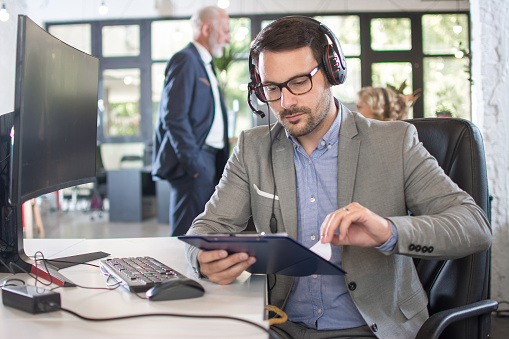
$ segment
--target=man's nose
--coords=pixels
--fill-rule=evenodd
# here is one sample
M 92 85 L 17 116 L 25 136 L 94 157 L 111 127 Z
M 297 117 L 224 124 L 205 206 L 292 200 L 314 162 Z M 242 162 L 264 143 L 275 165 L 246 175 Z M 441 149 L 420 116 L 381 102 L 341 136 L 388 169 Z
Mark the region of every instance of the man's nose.
M 281 106 L 286 109 L 290 109 L 291 108 L 297 104 L 297 100 L 296 95 L 292 94 L 285 86 L 281 90 L 281 99 L 280 97 L 281 102 Z

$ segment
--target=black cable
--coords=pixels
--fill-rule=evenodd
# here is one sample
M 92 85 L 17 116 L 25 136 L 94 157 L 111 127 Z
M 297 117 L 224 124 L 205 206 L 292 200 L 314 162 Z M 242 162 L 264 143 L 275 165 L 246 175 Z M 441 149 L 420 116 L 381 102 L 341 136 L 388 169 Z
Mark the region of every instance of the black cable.
M 0 289 L 1 287 L 12 286 L 21 286 L 27 284 L 22 279 L 14 278 L 10 279 L 8 279 L 4 281 L 2 285 L 0 285 Z M 17 281 L 22 283 L 19 285 L 11 283 L 12 281 Z
M 0 263 L 6 267 L 9 273 L 14 274 L 14 273 L 11 267 L 10 267 L 1 259 L 0 258 Z
M 262 326 L 254 322 L 240 318 L 228 316 L 212 315 L 196 315 L 188 314 L 166 313 L 152 313 L 132 315 L 104 318 L 92 318 L 83 316 L 71 310 L 61 307 L 58 308 L 63 311 L 71 314 L 83 320 L 90 321 L 95 321 L 99 322 L 108 321 L 124 320 L 129 319 L 144 317 L 149 317 L 164 316 L 186 318 L 213 319 L 231 320 L 243 322 L 256 327 L 260 329 L 269 334 L 269 336 L 275 338 L 279 338 L 273 331 Z M 53 307 L 58 305 L 52 303 L 48 304 Z
M 53 283 L 45 283 L 39 279 L 37 272 L 38 272 L 36 269 L 36 274 L 35 276 L 30 272 L 27 271 L 23 268 L 16 264 L 12 262 L 9 264 L 11 267 L 12 273 L 15 274 L 13 267 L 17 268 L 18 269 L 24 273 L 28 274 L 31 278 L 45 286 L 49 286 Z
M 275 211 L 276 189 L 276 185 L 275 178 L 273 161 L 272 156 L 272 150 L 273 140 L 271 131 L 270 118 L 271 113 L 270 112 L 270 108 L 268 102 L 266 102 L 267 108 L 267 113 L 269 133 L 270 142 L 269 147 L 269 155 L 271 166 L 272 175 L 273 181 L 273 191 L 272 212 L 271 217 L 269 223 L 271 233 L 277 233 L 277 220 L 275 216 Z
M 50 273 L 48 266 L 43 253 L 41 251 L 37 251 L 34 255 L 34 259 L 36 272 L 36 282 L 35 286 L 36 286 L 38 281 L 43 285 L 46 286 L 51 286 L 49 285 L 53 284 L 53 277 Z M 38 272 L 39 272 L 38 268 L 38 264 L 37 257 L 38 254 L 40 254 L 42 258 L 42 262 L 43 262 L 46 273 L 50 276 L 50 279 L 49 284 L 46 284 L 39 281 L 38 276 Z
M 16 267 L 21 271 L 29 275 L 33 279 L 41 284 L 45 286 L 49 286 L 53 284 L 53 278 L 49 272 L 47 264 L 48 261 L 51 261 L 51 259 L 45 259 L 43 254 L 41 251 L 37 251 L 34 255 L 35 267 L 37 268 L 38 261 L 37 260 L 37 255 L 40 254 L 43 259 L 41 259 L 47 272 L 51 279 L 52 282 L 46 283 L 41 280 L 38 275 L 38 271 L 36 268 L 36 274 L 35 276 L 30 272 L 27 271 L 23 268 L 16 264 L 12 262 L 10 264 L 11 267 L 8 267 L 0 258 L 0 263 L 4 264 L 8 268 L 11 274 L 15 274 L 15 273 L 12 267 Z M 104 287 L 91 287 L 83 286 L 75 284 L 75 287 L 86 289 L 105 290 L 114 290 L 121 286 L 121 282 L 117 282 L 117 283 L 109 285 L 114 288 Z M 67 261 L 55 260 L 60 262 L 75 263 L 81 265 L 87 265 L 95 267 L 99 267 L 100 266 L 88 263 L 79 263 Z M 57 286 L 49 290 L 51 291 L 62 287 L 63 286 Z M 15 279 L 21 281 L 21 279 Z

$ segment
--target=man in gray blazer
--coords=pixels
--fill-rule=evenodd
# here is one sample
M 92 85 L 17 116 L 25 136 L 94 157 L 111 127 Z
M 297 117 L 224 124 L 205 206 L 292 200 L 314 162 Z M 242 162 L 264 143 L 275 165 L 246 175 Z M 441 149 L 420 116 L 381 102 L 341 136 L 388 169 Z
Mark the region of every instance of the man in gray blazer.
M 288 314 L 289 322 L 271 327 L 283 338 L 379 337 L 384 338 L 413 338 L 428 316 L 426 295 L 417 275 L 412 258 L 439 259 L 456 258 L 487 249 L 491 242 L 491 234 L 486 216 L 469 195 L 458 188 L 444 173 L 436 161 L 420 143 L 414 126 L 404 122 L 384 122 L 368 119 L 349 110 L 332 97 L 331 86 L 342 82 L 339 76 L 344 61 L 342 55 L 329 55 L 326 29 L 314 20 L 300 17 L 285 17 L 267 26 L 254 41 L 251 52 L 258 98 L 267 102 L 278 121 L 270 127 L 261 126 L 242 133 L 213 196 L 206 205 L 205 211 L 196 218 L 188 234 L 243 231 L 251 216 L 258 232 L 285 232 L 305 246 L 330 246 L 331 262 L 341 266 L 347 272 L 344 277 L 315 275 L 307 277 L 269 276 L 269 303 L 283 309 Z M 229 254 L 225 251 L 202 251 L 188 245 L 188 258 L 198 274 L 220 284 L 230 283 L 257 260 L 244 253 Z

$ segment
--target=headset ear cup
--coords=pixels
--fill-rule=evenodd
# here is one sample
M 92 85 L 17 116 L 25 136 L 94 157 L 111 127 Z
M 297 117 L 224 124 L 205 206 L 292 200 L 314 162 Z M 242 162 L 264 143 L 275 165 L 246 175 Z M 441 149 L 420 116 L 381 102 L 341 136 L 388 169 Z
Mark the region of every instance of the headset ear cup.
M 323 57 L 323 62 L 326 75 L 331 85 L 338 85 L 343 83 L 346 79 L 346 70 L 342 69 L 340 58 L 335 51 L 333 45 L 327 45 L 324 52 Z
M 254 91 L 256 96 L 260 101 L 264 102 L 265 100 L 265 96 L 262 91 L 261 85 L 261 81 L 257 72 L 255 70 L 254 72 L 254 85 L 255 83 Z
M 255 94 L 257 98 L 261 101 L 265 101 L 264 99 L 264 95 L 261 88 L 260 87 L 261 81 L 257 72 L 256 73 L 256 68 L 252 61 L 251 56 L 249 58 L 249 70 L 251 82 L 248 86 L 250 90 L 254 91 Z

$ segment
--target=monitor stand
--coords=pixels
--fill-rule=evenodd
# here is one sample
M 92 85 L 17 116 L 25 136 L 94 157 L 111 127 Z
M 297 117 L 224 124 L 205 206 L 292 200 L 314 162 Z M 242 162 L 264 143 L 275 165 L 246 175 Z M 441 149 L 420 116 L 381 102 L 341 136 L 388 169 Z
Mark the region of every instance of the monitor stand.
M 24 250 L 23 235 L 22 206 L 12 206 L 9 201 L 11 174 L 10 165 L 9 167 L 11 152 L 11 131 L 13 124 L 13 120 L 14 112 L 0 115 L 0 214 L 1 218 L 0 223 L 0 272 L 19 273 L 31 273 L 60 286 L 77 286 L 60 273 L 59 269 L 85 262 L 98 259 L 110 255 L 103 252 L 97 252 L 75 256 L 56 259 L 47 260 L 47 265 L 40 261 L 36 264 L 34 260 L 30 259 L 26 254 Z

